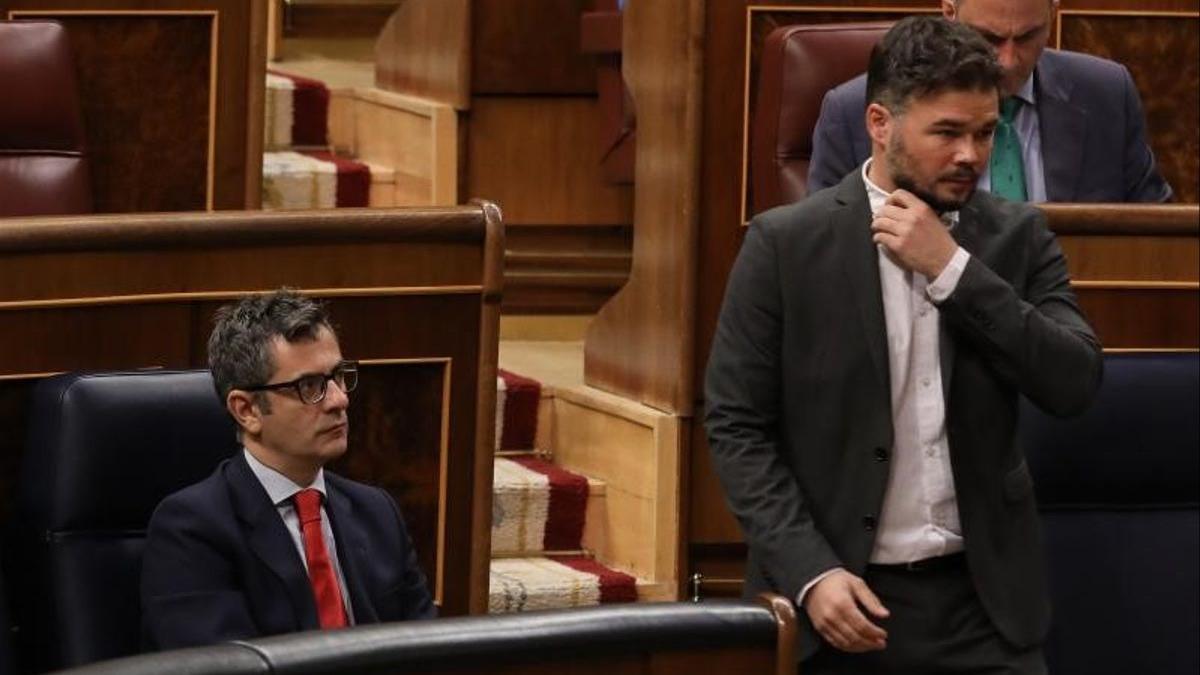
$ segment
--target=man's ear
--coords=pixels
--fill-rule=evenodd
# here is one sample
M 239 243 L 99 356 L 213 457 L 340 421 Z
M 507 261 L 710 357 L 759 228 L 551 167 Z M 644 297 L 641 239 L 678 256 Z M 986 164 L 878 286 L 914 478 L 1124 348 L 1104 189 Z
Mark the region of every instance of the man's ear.
M 865 114 L 866 131 L 874 143 L 886 148 L 895 119 L 891 111 L 876 101 L 868 105 Z
M 941 4 L 942 6 L 942 14 L 947 20 L 954 21 L 957 14 L 956 2 L 953 0 L 942 0 Z
M 233 388 L 227 395 L 226 404 L 227 409 L 243 432 L 256 436 L 261 432 L 262 424 L 261 418 L 263 413 L 253 394 Z

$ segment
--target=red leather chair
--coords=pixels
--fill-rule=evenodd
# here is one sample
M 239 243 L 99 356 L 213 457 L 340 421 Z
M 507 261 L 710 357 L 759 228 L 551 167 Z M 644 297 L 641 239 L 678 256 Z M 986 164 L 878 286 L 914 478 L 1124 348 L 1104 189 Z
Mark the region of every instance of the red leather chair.
M 812 151 L 812 135 L 826 91 L 866 71 L 871 50 L 891 26 L 890 22 L 782 26 L 770 33 L 765 41 L 761 57 L 751 141 L 752 213 L 797 200 L 807 195 L 807 174 Z
M 92 212 L 93 206 L 88 164 L 84 151 L 84 133 L 73 57 L 64 27 L 56 21 L 27 21 L 0 22 L 0 87 L 5 101 L 0 106 L 0 216 L 74 214 Z

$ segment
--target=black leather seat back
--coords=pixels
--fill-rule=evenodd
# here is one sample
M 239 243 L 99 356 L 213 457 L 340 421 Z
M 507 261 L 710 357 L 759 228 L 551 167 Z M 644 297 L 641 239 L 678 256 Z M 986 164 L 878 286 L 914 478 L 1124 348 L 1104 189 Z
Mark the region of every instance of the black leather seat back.
M 1200 428 L 1196 412 L 1200 407 L 1200 356 L 1195 353 L 1132 353 L 1106 356 L 1104 383 L 1093 407 L 1081 418 L 1064 421 L 1048 418 L 1026 402 L 1021 415 L 1021 431 L 1043 518 L 1052 591 L 1053 622 L 1046 653 L 1051 672 L 1126 675 L 1130 673 L 1185 674 L 1200 672 L 1200 652 L 1194 645 L 1200 630 L 1200 510 Z
M 219 402 L 207 371 L 143 371 L 126 373 L 70 374 L 50 378 L 35 386 L 30 409 L 30 425 L 21 477 L 18 508 L 20 555 L 15 573 L 21 575 L 16 614 L 29 643 L 23 645 L 35 668 L 65 667 L 138 652 L 140 645 L 140 607 L 138 589 L 145 528 L 155 507 L 165 496 L 207 476 L 221 460 L 239 449 L 232 420 Z

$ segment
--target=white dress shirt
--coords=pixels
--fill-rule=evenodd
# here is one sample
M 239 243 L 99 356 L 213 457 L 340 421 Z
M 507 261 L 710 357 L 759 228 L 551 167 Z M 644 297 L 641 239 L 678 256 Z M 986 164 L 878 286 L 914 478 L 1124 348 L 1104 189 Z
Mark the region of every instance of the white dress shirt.
M 944 301 L 956 287 L 970 255 L 960 246 L 942 273 L 932 281 L 897 264 L 882 246 L 878 246 L 878 261 L 887 335 L 894 439 L 890 460 L 890 474 L 870 562 L 887 564 L 902 563 L 962 551 L 963 545 L 945 426 L 945 409 L 940 358 L 939 311 L 934 303 Z M 868 179 L 869 160 L 863 165 L 863 176 L 873 214 L 880 211 L 889 195 Z M 958 212 L 943 213 L 943 220 L 951 229 L 957 222 Z
M 1032 74 L 1014 96 L 1024 102 L 1016 111 L 1013 125 L 1020 141 L 1028 203 L 1039 203 L 1047 201 L 1044 164 L 1041 142 L 1039 118 L 1037 114 L 1034 75 Z M 977 184 L 978 189 L 991 191 L 990 162 L 982 174 Z
M 338 558 L 336 543 L 325 504 L 327 497 L 323 469 L 319 470 L 311 485 L 299 486 L 286 476 L 256 459 L 248 450 L 243 449 L 245 458 L 251 470 L 262 485 L 278 512 L 291 538 L 306 571 L 308 567 L 300 524 L 292 499 L 294 495 L 304 489 L 310 488 L 318 490 L 322 494 L 321 511 L 321 525 L 324 542 L 338 581 L 350 626 L 354 624 L 352 608 L 344 575 Z
M 890 473 L 870 562 L 882 564 L 904 563 L 962 551 L 963 542 L 945 427 L 945 408 L 940 359 L 941 349 L 951 349 L 953 345 L 940 345 L 938 304 L 954 291 L 971 256 L 960 246 L 940 275 L 932 281 L 897 264 L 883 246 L 877 246 L 879 270 L 887 336 L 894 440 L 889 464 Z M 868 159 L 861 169 L 872 213 L 880 211 L 890 194 L 873 183 L 867 174 L 872 161 Z M 797 604 L 801 605 L 812 586 L 839 568 L 834 568 L 815 577 L 798 593 Z M 958 211 L 943 214 L 942 220 L 951 229 L 958 221 Z

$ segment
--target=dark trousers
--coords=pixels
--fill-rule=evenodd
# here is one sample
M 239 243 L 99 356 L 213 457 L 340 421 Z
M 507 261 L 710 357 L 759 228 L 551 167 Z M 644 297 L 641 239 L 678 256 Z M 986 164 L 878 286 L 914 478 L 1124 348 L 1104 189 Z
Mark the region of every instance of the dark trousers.
M 881 651 L 853 654 L 842 652 L 826 644 L 798 668 L 799 675 L 937 675 L 941 674 L 1002 675 L 1046 675 L 1046 668 L 1041 649 L 1019 650 L 1010 645 L 996 630 L 977 597 L 963 554 L 937 559 L 925 568 L 910 570 L 900 566 L 869 566 L 863 579 L 891 613 L 889 618 L 878 622 L 888 633 L 887 648 Z

